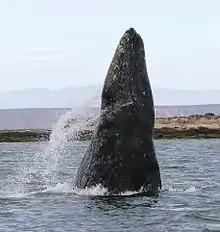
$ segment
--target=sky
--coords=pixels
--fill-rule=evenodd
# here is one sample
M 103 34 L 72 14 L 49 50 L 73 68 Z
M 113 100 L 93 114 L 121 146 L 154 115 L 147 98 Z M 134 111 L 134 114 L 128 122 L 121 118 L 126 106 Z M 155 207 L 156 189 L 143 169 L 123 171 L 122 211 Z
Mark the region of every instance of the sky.
M 137 0 L 133 1 L 125 0 L 115 0 L 107 1 L 95 0 L 91 1 L 59 0 L 0 0 L 0 91 L 31 88 L 41 88 L 58 89 L 70 86 L 78 86 L 96 84 L 103 84 L 105 76 L 118 42 L 125 31 L 130 27 L 134 27 L 144 40 L 149 78 L 153 88 L 196 89 L 220 89 L 220 70 L 219 65 L 220 57 L 220 0 L 187 0 L 183 1 L 169 0 Z

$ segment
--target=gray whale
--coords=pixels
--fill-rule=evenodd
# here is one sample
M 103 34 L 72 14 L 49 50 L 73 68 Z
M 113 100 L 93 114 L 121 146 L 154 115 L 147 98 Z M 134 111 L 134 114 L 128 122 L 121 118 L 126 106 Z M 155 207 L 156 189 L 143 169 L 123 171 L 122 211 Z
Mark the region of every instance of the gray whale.
M 119 194 L 126 191 L 140 191 L 153 194 L 158 192 L 161 187 L 161 180 L 159 167 L 155 152 L 153 137 L 155 117 L 153 97 L 146 65 L 144 43 L 140 36 L 133 28 L 129 28 L 123 35 L 118 45 L 106 76 L 102 92 L 101 103 L 101 110 L 99 120 L 87 150 L 80 164 L 75 181 L 75 187 L 80 189 L 93 187 L 99 184 L 107 189 L 109 194 Z

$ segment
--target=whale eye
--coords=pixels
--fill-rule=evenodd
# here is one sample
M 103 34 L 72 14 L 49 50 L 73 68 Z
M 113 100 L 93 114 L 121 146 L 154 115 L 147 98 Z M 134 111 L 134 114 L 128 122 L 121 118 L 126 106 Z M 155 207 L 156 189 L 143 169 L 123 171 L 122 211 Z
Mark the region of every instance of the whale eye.
M 104 92 L 103 95 L 103 99 L 105 106 L 112 105 L 110 104 L 114 103 L 114 99 L 113 95 L 111 91 L 108 90 Z
M 107 94 L 106 98 L 107 102 L 110 102 L 108 103 L 112 102 L 113 99 L 111 95 L 109 94 Z

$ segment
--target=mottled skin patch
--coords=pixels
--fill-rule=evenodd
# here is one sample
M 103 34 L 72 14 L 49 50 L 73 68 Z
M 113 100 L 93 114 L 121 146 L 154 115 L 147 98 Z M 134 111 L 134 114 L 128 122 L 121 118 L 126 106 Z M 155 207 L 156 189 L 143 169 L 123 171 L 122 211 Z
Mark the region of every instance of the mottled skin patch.
M 113 193 L 117 194 L 121 192 L 130 191 L 137 191 L 141 189 L 146 192 L 156 193 L 161 187 L 161 182 L 159 166 L 156 157 L 153 140 L 153 132 L 155 117 L 153 98 L 146 66 L 144 46 L 143 42 L 139 34 L 132 28 L 125 32 L 118 45 L 107 74 L 102 92 L 101 111 L 100 118 L 89 146 L 83 158 L 78 171 L 75 183 L 75 187 L 80 188 L 93 187 L 99 184 L 107 188 L 110 194 Z

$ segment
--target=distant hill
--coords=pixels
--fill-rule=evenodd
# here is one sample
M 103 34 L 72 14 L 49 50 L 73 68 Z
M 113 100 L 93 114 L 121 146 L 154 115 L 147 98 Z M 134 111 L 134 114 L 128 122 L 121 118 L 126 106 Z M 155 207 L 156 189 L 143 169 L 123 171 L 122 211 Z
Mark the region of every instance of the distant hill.
M 30 108 L 73 108 L 81 105 L 86 102 L 92 99 L 94 103 L 100 96 L 101 92 L 102 86 L 96 85 L 88 85 L 90 86 L 78 87 L 70 87 L 58 90 L 40 89 L 33 89 L 19 90 L 9 91 L 4 93 L 0 93 L 0 109 L 7 109 Z M 156 88 L 153 89 L 154 99 L 155 105 L 190 105 L 213 104 L 220 104 L 220 90 L 182 90 L 166 89 Z
M 99 90 L 99 86 L 95 86 L 89 85 L 91 86 L 79 87 L 70 87 L 62 89 L 57 90 L 41 89 L 36 89 L 14 90 L 3 93 L 0 93 L 0 109 L 8 109 L 31 108 L 70 108 L 82 105 L 86 101 L 96 95 Z
M 153 92 L 155 105 L 178 105 L 176 106 L 185 105 L 203 105 L 216 104 L 220 104 L 220 90 L 185 90 L 169 89 L 165 89 L 157 88 L 152 90 L 154 91 Z

